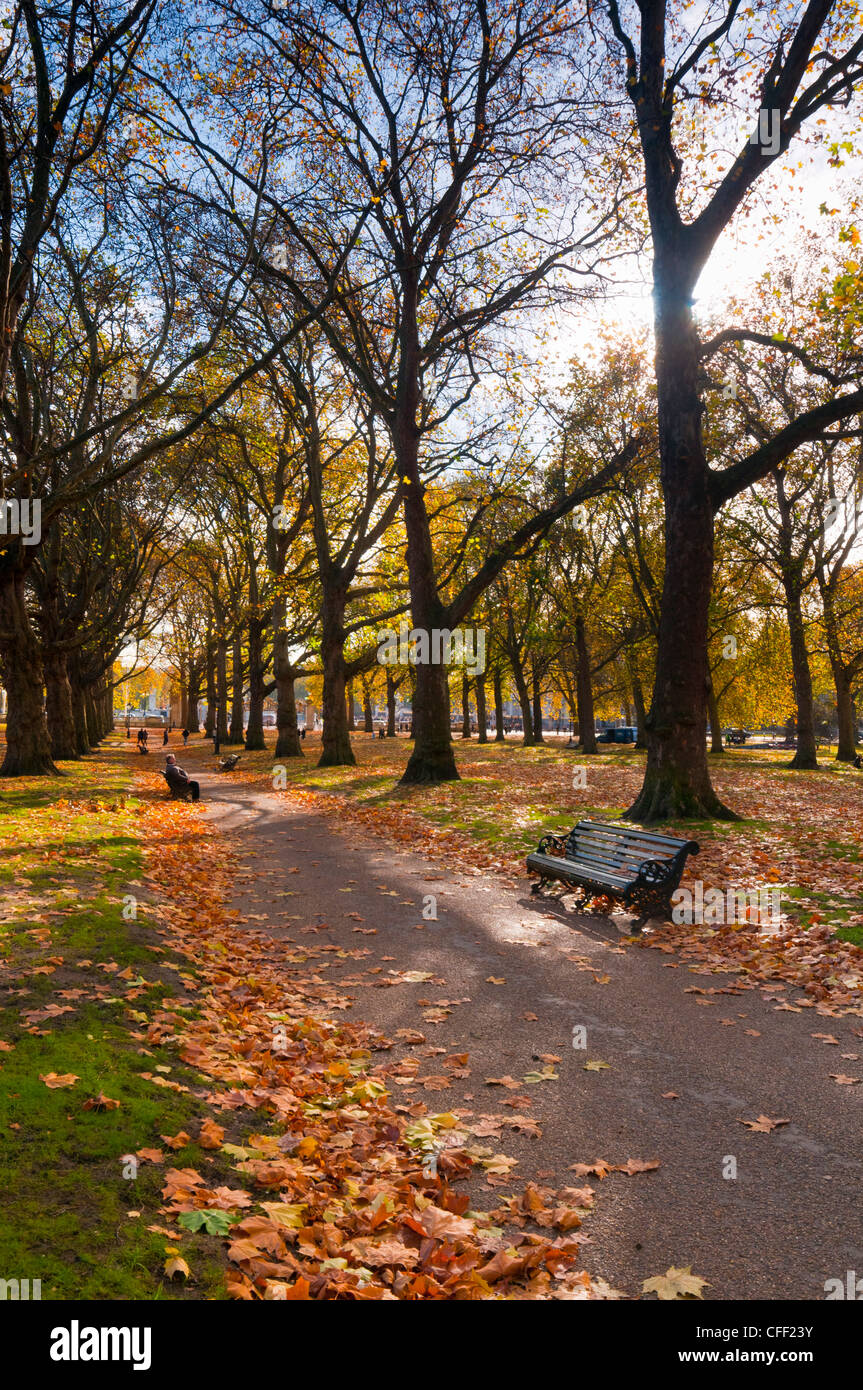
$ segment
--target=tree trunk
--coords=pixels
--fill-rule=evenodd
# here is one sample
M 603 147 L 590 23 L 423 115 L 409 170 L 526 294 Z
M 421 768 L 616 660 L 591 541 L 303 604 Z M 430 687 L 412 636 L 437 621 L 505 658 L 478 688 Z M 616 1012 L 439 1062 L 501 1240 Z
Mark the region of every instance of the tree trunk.
M 351 746 L 350 731 L 353 727 L 354 706 L 351 687 L 347 685 L 344 655 L 344 619 L 345 593 L 341 588 L 326 585 L 323 596 L 322 611 L 321 657 L 323 668 L 323 686 L 322 707 L 323 723 L 321 756 L 318 763 L 320 767 L 356 764 L 356 758 Z
M 530 747 L 534 745 L 534 737 L 532 713 L 530 696 L 521 663 L 518 659 L 511 659 L 513 677 L 522 714 L 523 728 L 522 747 Z
M 537 669 L 537 665 L 533 661 L 532 666 L 532 719 L 534 743 L 539 744 L 544 744 L 541 682 Z
M 256 618 L 250 621 L 248 635 L 249 680 L 249 711 L 245 742 L 245 748 L 249 751 L 262 750 L 266 748 L 263 723 L 263 708 L 265 696 L 265 677 L 263 657 L 263 623 Z
M 462 731 L 461 735 L 462 739 L 470 739 L 471 735 L 470 702 L 470 692 L 469 683 L 466 675 L 462 676 L 462 684 L 461 700 L 462 708 Z
M 242 639 L 238 636 L 234 639 L 232 654 L 232 706 L 228 742 L 232 744 L 242 744 L 244 736 L 244 688 L 242 650 Z
M 71 706 L 75 735 L 75 742 L 78 754 L 82 756 L 90 752 L 91 748 L 87 734 L 86 715 L 82 682 L 80 678 L 80 657 L 78 651 L 73 649 L 67 661 L 70 682 L 71 696 Z
M 707 698 L 708 712 L 711 735 L 711 754 L 722 754 L 724 750 L 718 703 L 712 679 L 708 683 Z
M 217 725 L 217 737 L 220 744 L 229 743 L 228 716 L 227 645 L 223 640 L 217 644 L 215 669 L 216 681 Z
M 277 691 L 277 740 L 274 754 L 275 758 L 303 756 L 298 726 L 294 684 L 295 678 L 288 654 L 289 636 L 285 629 L 279 629 L 276 634 L 274 649 L 274 673 Z
M 475 681 L 475 692 L 478 732 L 478 742 L 485 745 L 488 741 L 486 697 L 485 681 L 483 676 L 476 676 Z
M 26 609 L 24 573 L 16 571 L 5 576 L 0 588 L 0 671 L 7 694 L 6 750 L 0 776 L 22 776 L 60 773 L 52 761 L 49 735 L 43 707 L 43 688 L 41 652 Z
M 190 734 L 197 734 L 200 728 L 198 710 L 200 691 L 201 672 L 199 668 L 190 664 L 188 675 L 188 680 L 186 698 L 186 715 L 184 727 L 188 729 Z
M 419 402 L 415 269 L 411 268 L 404 277 L 402 357 L 400 365 L 401 400 L 393 431 L 393 444 L 404 491 L 404 517 L 413 627 L 425 633 L 430 644 L 433 630 L 446 628 L 445 610 L 439 598 L 431 533 L 419 477 L 417 417 Z M 429 661 L 416 666 L 416 693 L 413 705 L 414 747 L 401 781 L 405 784 L 458 780 L 451 734 L 449 693 L 446 666 Z
M 353 682 L 349 681 L 346 685 L 346 702 L 347 722 L 348 732 L 356 732 L 356 713 L 354 696 L 353 691 Z
M 578 711 L 579 742 L 581 751 L 585 754 L 595 754 L 597 749 L 590 654 L 583 615 L 579 613 L 575 617 L 576 672 L 576 687 Z
M 392 738 L 396 737 L 396 686 L 393 678 L 388 671 L 386 677 L 387 726 L 386 733 L 388 738 Z
M 73 710 L 72 693 L 68 672 L 66 653 L 46 643 L 43 660 L 46 694 L 46 715 L 51 747 L 51 758 L 59 760 L 76 760 L 80 757 Z
M 656 368 L 661 475 L 665 504 L 665 567 L 653 699 L 647 719 L 648 751 L 643 787 L 626 818 L 645 823 L 678 818 L 736 818 L 721 804 L 710 783 L 706 742 L 706 699 L 708 676 L 708 621 L 712 582 L 714 543 L 713 507 L 702 437 L 703 406 L 699 394 L 700 345 L 692 318 L 691 297 L 699 266 L 679 253 L 680 239 L 672 225 L 665 225 L 661 197 L 653 195 Z
M 97 713 L 92 684 L 86 684 L 84 690 L 84 705 L 88 739 L 92 747 L 97 747 L 101 740 L 102 736 Z
M 646 714 L 643 688 L 637 671 L 633 668 L 631 672 L 631 677 L 633 693 L 633 702 L 635 706 L 637 729 L 637 737 L 635 747 L 641 749 L 647 749 Z
M 853 762 L 856 755 L 856 724 L 851 682 L 843 665 L 839 665 L 833 670 L 837 704 L 838 732 L 838 745 L 836 759 L 845 762 Z
M 113 689 L 107 673 L 103 683 L 101 700 L 102 724 L 105 738 L 112 735 L 114 727 L 113 712 Z
M 493 691 L 495 710 L 495 721 L 496 727 L 495 742 L 505 742 L 502 684 L 501 674 L 499 668 L 493 672 Z
M 216 712 L 215 708 L 216 704 L 215 654 L 209 639 L 206 651 L 206 693 L 207 705 L 204 726 L 205 737 L 211 738 L 214 732 Z
M 828 580 L 823 570 L 819 574 L 819 587 L 822 600 L 823 616 L 828 652 L 836 693 L 838 729 L 838 743 L 836 760 L 843 762 L 853 762 L 856 755 L 856 721 L 852 690 L 852 677 L 843 657 L 835 601 L 835 580 Z
M 374 724 L 370 693 L 364 692 L 363 703 L 364 732 L 368 734 L 374 734 Z
M 809 770 L 818 768 L 814 721 L 814 706 L 809 658 L 806 643 L 800 593 L 789 575 L 784 580 L 786 599 L 786 614 L 788 622 L 797 719 L 797 747 L 789 767 Z

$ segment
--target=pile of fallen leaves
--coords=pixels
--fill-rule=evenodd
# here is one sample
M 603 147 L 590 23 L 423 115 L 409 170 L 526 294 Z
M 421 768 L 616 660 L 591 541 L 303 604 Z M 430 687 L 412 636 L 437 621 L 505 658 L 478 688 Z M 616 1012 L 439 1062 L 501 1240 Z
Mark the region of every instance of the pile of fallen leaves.
M 580 1269 L 576 1231 L 594 1199 L 591 1187 L 554 1189 L 532 1185 L 500 1199 L 494 1211 L 471 1211 L 469 1196 L 454 1186 L 483 1161 L 458 1113 L 432 1114 L 392 1102 L 388 1089 L 387 1040 L 364 1025 L 332 1020 L 348 1003 L 298 948 L 246 926 L 225 906 L 233 865 L 223 842 L 210 836 L 201 813 L 181 802 L 144 811 L 144 838 L 150 845 L 148 883 L 157 896 L 153 908 L 169 951 L 190 963 L 181 973 L 188 997 L 155 1015 L 137 1041 L 176 1048 L 180 1057 L 211 1084 L 204 1098 L 213 1112 L 193 1141 L 186 1132 L 161 1137 L 178 1164 L 165 1170 L 163 1192 L 168 1276 L 185 1277 L 191 1272 L 181 1253 L 183 1232 L 203 1229 L 226 1238 L 230 1295 L 243 1299 L 583 1299 L 621 1296 Z M 182 1150 L 189 1142 L 229 1158 L 238 1177 L 227 1186 L 182 1163 Z M 145 1148 L 136 1155 L 142 1161 L 167 1162 L 163 1148 Z
M 638 943 L 678 957 L 700 973 L 730 974 L 736 978 L 721 988 L 696 992 L 734 995 L 757 988 L 767 1000 L 775 1000 L 777 1009 L 799 1012 L 808 1007 L 821 1016 L 838 1017 L 848 1014 L 863 1016 L 863 950 L 836 938 L 825 924 L 804 927 L 785 920 L 779 928 L 766 930 L 755 924 L 751 927 L 737 924 L 710 929 L 699 926 L 665 924 Z

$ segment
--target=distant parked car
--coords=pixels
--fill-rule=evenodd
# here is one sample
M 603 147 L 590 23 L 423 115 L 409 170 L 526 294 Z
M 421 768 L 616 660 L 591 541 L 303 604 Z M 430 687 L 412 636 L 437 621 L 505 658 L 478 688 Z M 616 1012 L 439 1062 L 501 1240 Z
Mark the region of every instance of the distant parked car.
M 726 745 L 744 745 L 749 735 L 749 731 L 742 729 L 727 729 L 726 736 Z
M 597 743 L 634 744 L 637 740 L 638 732 L 636 726 L 623 726 L 607 729 L 598 735 Z

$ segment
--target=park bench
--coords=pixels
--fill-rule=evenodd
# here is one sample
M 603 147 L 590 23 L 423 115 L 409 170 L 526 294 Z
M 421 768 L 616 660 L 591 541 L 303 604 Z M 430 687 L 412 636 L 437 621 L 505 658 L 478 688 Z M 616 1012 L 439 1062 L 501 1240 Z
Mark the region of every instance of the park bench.
M 191 788 L 189 784 L 181 785 L 173 785 L 168 781 L 166 773 L 163 771 L 161 775 L 165 778 L 168 788 L 170 799 L 176 799 L 187 800 L 191 793 Z
M 527 857 L 528 871 L 541 875 L 530 891 L 539 893 L 547 882 L 557 880 L 581 890 L 583 896 L 605 896 L 619 901 L 627 908 L 638 912 L 637 931 L 652 916 L 668 918 L 671 912 L 671 897 L 680 882 L 687 856 L 699 852 L 698 842 L 647 832 L 637 828 L 584 820 L 575 825 L 566 837 L 550 834 L 543 836 L 535 852 Z

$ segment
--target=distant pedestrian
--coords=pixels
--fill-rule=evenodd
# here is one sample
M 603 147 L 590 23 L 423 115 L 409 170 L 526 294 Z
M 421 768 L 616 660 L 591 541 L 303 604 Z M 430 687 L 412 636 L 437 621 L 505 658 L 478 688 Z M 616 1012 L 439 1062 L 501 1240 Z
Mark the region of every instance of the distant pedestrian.
M 164 731 L 163 738 L 163 747 L 167 745 L 169 741 L 168 728 L 166 727 Z
M 182 730 L 183 746 L 185 747 L 188 745 L 189 731 L 186 727 Z
M 304 726 L 301 731 L 300 736 L 302 740 L 304 740 L 306 736 L 306 730 L 305 726 Z

